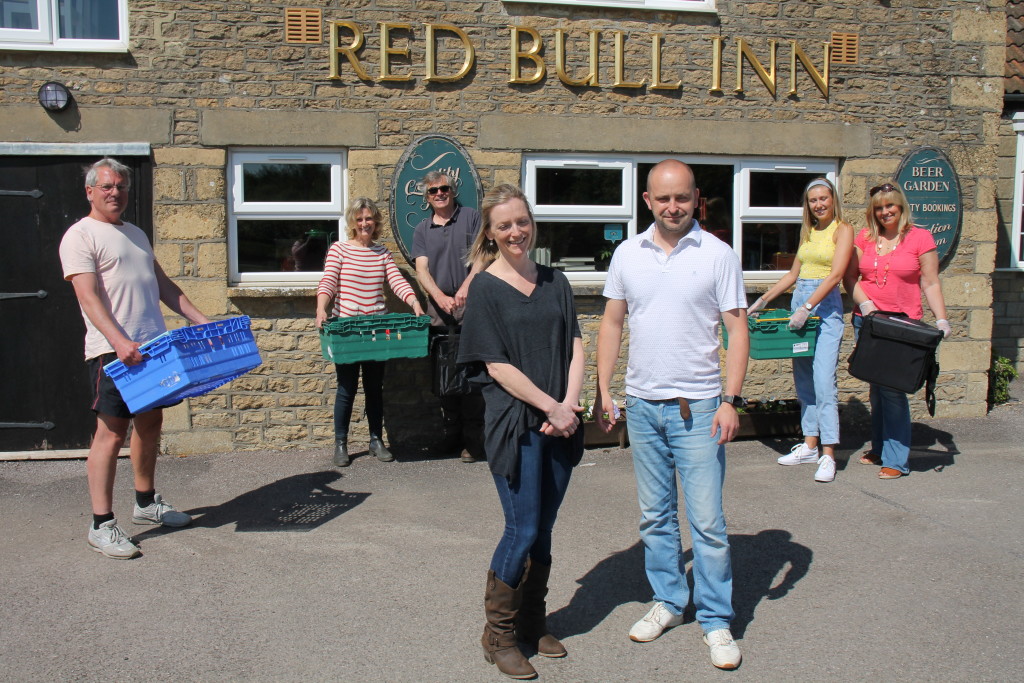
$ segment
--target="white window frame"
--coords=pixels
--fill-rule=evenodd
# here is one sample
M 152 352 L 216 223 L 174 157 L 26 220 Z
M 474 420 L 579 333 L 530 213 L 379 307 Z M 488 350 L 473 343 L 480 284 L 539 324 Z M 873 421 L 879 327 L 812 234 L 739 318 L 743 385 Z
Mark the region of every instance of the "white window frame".
M 733 250 L 742 257 L 743 224 L 761 222 L 801 224 L 803 207 L 759 207 L 750 205 L 751 172 L 794 173 L 812 173 L 823 176 L 836 184 L 839 160 L 786 157 L 763 158 L 703 155 L 636 155 L 528 154 L 523 157 L 522 172 L 524 191 L 534 208 L 535 217 L 538 222 L 560 222 L 572 220 L 583 222 L 598 222 L 602 219 L 627 225 L 627 239 L 646 229 L 648 225 L 638 226 L 633 201 L 645 179 L 638 177 L 638 165 L 673 158 L 691 164 L 733 166 L 733 226 Z M 537 205 L 535 201 L 538 170 L 542 168 L 570 168 L 621 169 L 623 173 L 623 203 L 618 206 Z M 773 283 L 786 272 L 779 270 L 762 271 L 744 271 L 744 280 L 747 285 Z M 581 285 L 603 284 L 607 274 L 602 271 L 565 273 L 570 282 Z
M 1024 210 L 1024 112 L 1018 112 L 1013 115 L 1013 129 L 1016 134 L 1015 174 L 1014 178 L 1012 231 L 1010 245 L 1010 262 L 1007 269 L 1012 270 L 1024 270 L 1024 249 L 1022 249 L 1022 210 Z
M 302 287 L 315 286 L 320 280 L 321 272 L 271 272 L 239 273 L 237 224 L 239 219 L 268 221 L 297 219 L 314 220 L 337 220 L 339 237 L 345 229 L 345 210 L 348 193 L 347 178 L 347 151 L 340 149 L 236 148 L 230 150 L 227 170 L 228 192 L 228 255 L 230 284 L 234 286 L 265 286 Z M 244 202 L 243 165 L 249 163 L 269 163 L 282 162 L 304 164 L 331 164 L 330 178 L 331 196 L 327 202 Z
M 566 5 L 620 8 L 663 11 L 694 12 L 717 12 L 716 0 L 504 0 L 507 3 L 555 4 Z
M 129 45 L 128 0 L 117 0 L 118 22 L 118 40 L 82 39 L 67 39 L 59 37 L 59 15 L 57 9 L 57 0 L 29 0 L 29 3 L 35 3 L 38 15 L 39 26 L 36 30 L 0 28 L 0 50 L 64 51 L 83 52 L 127 52 Z

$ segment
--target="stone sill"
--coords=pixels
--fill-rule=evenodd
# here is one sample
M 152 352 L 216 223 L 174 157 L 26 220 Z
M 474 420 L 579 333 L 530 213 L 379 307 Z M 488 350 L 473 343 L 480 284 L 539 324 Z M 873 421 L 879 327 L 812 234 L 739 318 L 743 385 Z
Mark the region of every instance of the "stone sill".
M 279 286 L 236 286 L 227 288 L 227 295 L 229 299 L 244 298 L 258 299 L 277 298 L 304 298 L 316 296 L 317 287 L 312 285 Z

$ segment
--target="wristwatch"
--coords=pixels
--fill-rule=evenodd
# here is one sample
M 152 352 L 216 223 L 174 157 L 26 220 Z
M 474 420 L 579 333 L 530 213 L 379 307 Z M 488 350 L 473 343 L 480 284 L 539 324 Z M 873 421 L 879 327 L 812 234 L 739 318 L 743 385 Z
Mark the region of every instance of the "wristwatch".
M 722 403 L 730 404 L 735 407 L 742 407 L 746 405 L 746 401 L 741 396 L 724 394 L 722 396 Z
M 808 302 L 803 305 L 803 306 L 807 311 L 811 311 L 813 310 L 813 306 Z

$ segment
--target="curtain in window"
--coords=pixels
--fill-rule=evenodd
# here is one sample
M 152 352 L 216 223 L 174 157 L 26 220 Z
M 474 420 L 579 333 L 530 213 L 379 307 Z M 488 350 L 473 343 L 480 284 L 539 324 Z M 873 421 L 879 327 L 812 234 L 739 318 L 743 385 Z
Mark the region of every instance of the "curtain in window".
M 72 39 L 84 39 L 117 40 L 119 36 L 118 0 L 58 0 L 59 31 L 61 38 Z

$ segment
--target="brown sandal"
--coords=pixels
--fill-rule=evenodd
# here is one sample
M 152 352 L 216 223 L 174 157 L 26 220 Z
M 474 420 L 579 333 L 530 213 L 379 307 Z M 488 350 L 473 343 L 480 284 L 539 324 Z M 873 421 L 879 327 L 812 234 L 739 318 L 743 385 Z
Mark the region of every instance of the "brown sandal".
M 879 472 L 878 477 L 881 479 L 896 479 L 905 475 L 898 470 L 891 468 L 883 467 Z
M 878 466 L 882 464 L 881 456 L 869 450 L 863 453 L 859 459 L 860 464 Z

